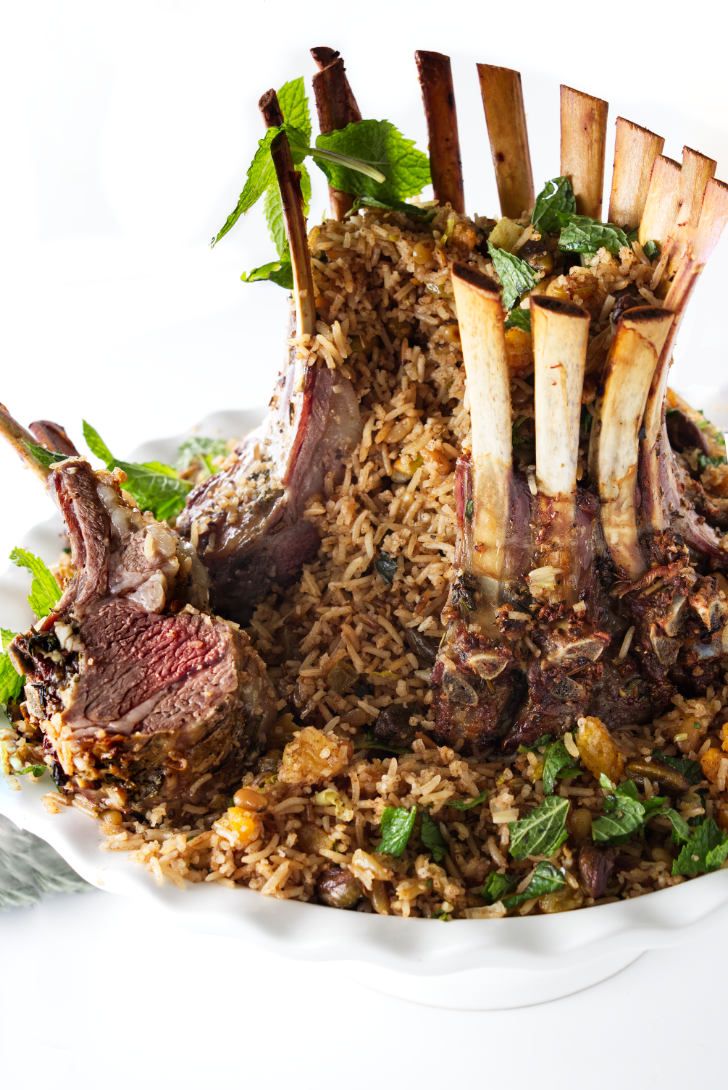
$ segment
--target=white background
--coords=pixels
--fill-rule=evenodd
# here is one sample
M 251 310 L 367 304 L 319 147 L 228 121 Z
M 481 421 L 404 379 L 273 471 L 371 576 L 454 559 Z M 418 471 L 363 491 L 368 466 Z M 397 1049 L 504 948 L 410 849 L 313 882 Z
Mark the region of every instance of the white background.
M 206 244 L 234 203 L 261 125 L 255 104 L 262 91 L 313 69 L 306 48 L 323 43 L 341 49 L 365 117 L 388 117 L 422 145 L 425 133 L 412 53 L 415 48 L 440 49 L 454 58 L 469 209 L 492 213 L 497 206 L 473 62 L 490 61 L 523 69 L 536 179 L 558 172 L 558 82 L 566 82 L 609 99 L 613 109 L 668 136 L 667 153 L 677 157 L 684 142 L 717 158 L 723 177 L 728 171 L 725 38 L 712 4 L 632 3 L 589 4 L 428 2 L 305 3 L 65 2 L 1 3 L 0 84 L 3 165 L 0 174 L 0 397 L 23 422 L 43 416 L 62 420 L 76 436 L 82 415 L 91 420 L 121 457 L 141 440 L 186 428 L 211 410 L 263 404 L 284 345 L 285 294 L 272 285 L 241 285 L 238 273 L 273 256 L 256 212 L 213 252 Z M 3 1085 L 25 1087 L 51 1080 L 59 1087 L 219 1086 L 225 1081 L 355 1090 L 372 1085 L 499 1084 L 552 1087 L 658 1084 L 667 1089 L 719 1080 L 725 1041 L 726 946 L 714 931 L 674 952 L 654 953 L 598 989 L 546 1007 L 495 1014 L 457 1014 L 412 1007 L 360 991 L 327 968 L 273 963 L 256 952 L 177 932 L 104 895 L 93 893 L 0 917 L 0 1059 Z M 728 254 L 726 241 L 705 277 L 682 335 L 675 382 L 719 403 L 727 344 L 722 325 Z M 0 448 L 0 558 L 33 521 L 50 513 L 48 502 L 9 452 Z M 325 186 L 319 184 L 313 206 L 316 217 L 324 210 Z

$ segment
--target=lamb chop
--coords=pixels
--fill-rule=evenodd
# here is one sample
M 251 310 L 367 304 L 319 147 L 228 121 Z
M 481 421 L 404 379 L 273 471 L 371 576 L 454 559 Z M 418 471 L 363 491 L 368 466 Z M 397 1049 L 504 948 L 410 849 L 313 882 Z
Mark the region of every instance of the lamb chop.
M 37 424 L 31 436 L 0 407 L 0 429 L 45 482 L 62 515 L 69 538 L 74 573 L 54 611 L 12 642 L 9 652 L 19 672 L 26 677 L 24 714 L 42 733 L 59 785 L 71 779 L 76 789 L 98 804 L 141 815 L 163 803 L 171 815 L 212 805 L 240 781 L 242 773 L 263 742 L 277 703 L 263 663 L 241 630 L 207 612 L 208 588 L 206 573 L 189 544 L 168 527 L 132 506 L 117 475 L 94 471 L 55 425 Z M 27 443 L 35 437 L 55 448 L 64 444 L 66 457 L 46 468 L 28 453 Z
M 316 557 L 320 539 L 315 525 L 304 517 L 309 499 L 323 491 L 327 477 L 337 478 L 345 458 L 358 443 L 361 427 L 357 399 L 350 381 L 342 374 L 329 368 L 311 345 L 316 325 L 314 290 L 300 182 L 285 133 L 278 134 L 271 149 L 281 195 L 294 275 L 295 343 L 290 349 L 288 362 L 277 383 L 266 420 L 258 430 L 241 442 L 223 469 L 191 492 L 177 524 L 180 533 L 191 541 L 210 574 L 212 607 L 242 624 L 248 620 L 254 608 L 275 583 L 283 585 L 296 578 L 304 564 Z M 333 128 L 357 119 L 358 112 L 338 57 L 320 73 L 323 80 L 317 87 L 317 101 L 329 105 L 325 121 Z M 270 90 L 259 103 L 267 127 L 282 125 L 283 120 L 275 92 Z M 343 208 L 341 194 L 331 194 L 335 212 Z

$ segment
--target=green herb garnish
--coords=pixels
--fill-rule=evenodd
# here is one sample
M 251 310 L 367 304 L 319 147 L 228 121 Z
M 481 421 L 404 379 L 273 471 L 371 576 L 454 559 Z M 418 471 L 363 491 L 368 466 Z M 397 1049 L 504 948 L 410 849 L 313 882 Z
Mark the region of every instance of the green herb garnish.
M 247 282 L 270 280 L 287 288 L 292 288 L 292 269 L 280 194 L 272 156 L 273 141 L 282 133 L 287 137 L 295 169 L 300 177 L 305 213 L 310 203 L 311 185 L 305 161 L 310 158 L 321 168 L 331 185 L 356 197 L 363 204 L 402 211 L 417 218 L 431 218 L 433 213 L 404 204 L 405 199 L 419 193 L 430 181 L 429 160 L 388 121 L 364 120 L 317 137 L 313 147 L 310 113 L 303 77 L 285 83 L 276 94 L 284 121 L 282 126 L 270 128 L 259 142 L 236 206 L 212 241 L 213 246 L 227 234 L 240 218 L 262 198 L 265 217 L 278 259 L 259 266 L 240 278 Z
M 649 261 L 652 261 L 659 257 L 661 253 L 661 248 L 659 242 L 653 240 L 649 240 L 644 243 L 642 249 L 645 256 Z
M 58 462 L 66 459 L 68 455 L 56 452 L 50 451 L 41 445 L 27 440 L 24 445 L 36 462 L 45 468 L 49 468 Z
M 516 328 L 529 333 L 531 332 L 531 314 L 530 309 L 518 307 L 510 311 L 505 321 L 505 329 Z
M 544 794 L 553 795 L 558 778 L 566 775 L 578 767 L 578 762 L 568 751 L 562 740 L 557 740 L 548 746 L 545 753 L 542 778 L 543 782 Z
M 527 901 L 562 889 L 566 883 L 565 875 L 551 863 L 542 860 L 535 866 L 528 884 L 522 892 L 501 898 L 503 905 L 509 910 L 519 906 Z
M 555 854 L 567 838 L 566 821 L 570 805 L 567 799 L 551 795 L 523 819 L 510 823 L 510 853 L 513 858 L 520 859 L 530 856 L 543 855 L 549 857 Z
M 592 839 L 598 843 L 621 843 L 635 832 L 641 830 L 651 818 L 667 812 L 667 798 L 660 796 L 642 800 L 636 785 L 631 779 L 616 786 L 603 773 L 600 777 L 600 783 L 606 794 L 603 814 L 592 822 Z
M 24 768 L 17 770 L 13 770 L 15 775 L 26 775 L 31 774 L 35 778 L 39 778 L 48 770 L 44 764 L 35 764 L 26 766 Z
M 413 219 L 430 223 L 436 214 L 434 209 L 424 208 L 410 203 L 399 201 L 384 201 L 370 195 L 365 194 L 356 198 L 352 207 L 352 211 L 357 211 L 363 207 L 368 207 L 402 213 Z
M 488 242 L 488 251 L 494 266 L 496 274 L 501 284 L 503 304 L 507 310 L 511 310 L 522 295 L 531 290 L 537 284 L 537 278 L 531 266 L 525 261 L 503 249 L 499 249 Z
M 672 874 L 692 877 L 719 869 L 728 857 L 728 834 L 720 829 L 712 818 L 707 818 L 693 829 L 689 828 L 689 835 L 672 867 Z M 684 837 L 684 829 L 678 834 Z M 677 831 L 673 823 L 673 832 Z
M 566 177 L 558 177 L 547 182 L 536 200 L 531 219 L 532 224 L 541 232 L 556 233 L 576 210 L 576 204 L 572 186 L 570 179 Z
M 132 463 L 116 459 L 99 434 L 88 422 L 83 421 L 83 432 L 86 443 L 93 454 L 102 461 L 108 470 L 121 469 L 127 477 L 123 487 L 137 502 L 141 510 L 151 511 L 158 520 L 165 521 L 174 518 L 184 506 L 186 497 L 192 486 L 190 482 L 181 479 L 178 472 L 171 466 L 158 462 Z
M 384 808 L 382 815 L 380 828 L 381 838 L 376 850 L 397 857 L 402 855 L 407 845 L 414 826 L 417 810 L 416 805 L 409 810 L 401 807 L 388 807 Z
M 42 619 L 50 614 L 61 597 L 61 589 L 55 577 L 41 558 L 23 548 L 14 548 L 10 555 L 10 560 L 16 565 L 30 571 L 32 578 L 31 589 L 27 599 L 37 619 Z
M 604 247 L 612 254 L 618 254 L 621 247 L 631 246 L 625 231 L 615 225 L 602 223 L 585 216 L 571 215 L 561 230 L 558 243 L 559 249 L 564 252 L 574 252 L 584 254 L 592 254 Z
M 230 452 L 226 440 L 209 438 L 200 436 L 191 436 L 180 444 L 178 451 L 177 469 L 181 472 L 185 471 L 195 462 L 199 462 L 207 471 L 210 476 L 217 471 L 213 459 L 224 456 Z
M 15 637 L 15 633 L 5 629 L 0 629 L 0 706 L 5 706 L 9 703 L 17 700 L 22 691 L 24 678 L 16 670 L 9 656 L 5 653 L 9 645 Z
M 447 848 L 438 823 L 432 817 L 427 811 L 423 811 L 422 815 L 420 831 L 420 837 L 423 845 L 430 853 L 434 861 L 437 863 L 441 862 L 445 855 Z
M 474 501 L 472 498 L 467 500 L 464 511 L 464 515 L 467 520 L 470 521 L 472 520 L 474 513 Z
M 493 904 L 502 899 L 517 883 L 513 876 L 508 875 L 497 872 L 492 872 L 486 879 L 481 891 L 481 894 L 488 904 Z

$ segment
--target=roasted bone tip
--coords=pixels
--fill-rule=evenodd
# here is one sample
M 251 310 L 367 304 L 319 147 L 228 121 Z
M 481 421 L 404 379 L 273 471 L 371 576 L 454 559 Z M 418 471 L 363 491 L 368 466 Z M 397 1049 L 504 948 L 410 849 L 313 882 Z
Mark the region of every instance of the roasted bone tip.
M 500 287 L 496 282 L 478 270 L 461 262 L 454 262 L 451 268 L 451 274 L 454 279 L 475 289 L 480 292 L 493 296 L 500 302 Z
M 340 58 L 340 52 L 329 47 L 323 46 L 311 47 L 310 53 L 313 59 L 321 70 L 331 64 Z

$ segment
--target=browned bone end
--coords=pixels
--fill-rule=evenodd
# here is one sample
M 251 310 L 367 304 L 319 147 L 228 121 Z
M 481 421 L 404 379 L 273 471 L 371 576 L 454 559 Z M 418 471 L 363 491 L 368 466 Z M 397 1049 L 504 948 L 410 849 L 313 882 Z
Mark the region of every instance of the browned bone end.
M 320 130 L 324 134 L 344 128 L 350 124 L 361 121 L 361 114 L 347 77 L 343 60 L 338 52 L 327 47 L 318 47 L 310 52 L 320 69 L 314 76 L 312 80 Z M 332 213 L 335 219 L 342 219 L 350 210 L 354 201 L 353 196 L 329 185 L 329 193 Z
M 601 218 L 603 192 L 608 102 L 562 84 L 561 89 L 561 175 L 571 178 L 578 213 L 597 219 Z
M 46 420 L 33 421 L 29 426 L 29 430 L 37 442 L 51 452 L 63 454 L 69 456 L 78 456 L 79 452 L 62 426 L 54 422 Z
M 443 54 L 425 51 L 416 51 L 415 56 L 422 92 L 429 137 L 430 164 L 435 198 L 441 204 L 450 204 L 457 213 L 464 213 L 465 208 L 463 180 L 454 92 L 450 58 Z
M 312 335 L 315 330 L 316 319 L 313 278 L 304 211 L 304 204 L 299 172 L 295 169 L 286 133 L 280 132 L 271 144 L 271 152 L 280 191 L 286 229 L 290 250 L 294 284 L 294 297 L 296 309 L 297 331 L 298 335 Z M 267 127 L 277 127 L 283 124 L 283 117 L 275 90 L 271 89 L 264 94 L 259 101 L 259 107 Z
M 616 119 L 616 130 L 613 172 L 608 215 L 609 221 L 631 230 L 638 227 L 645 207 L 653 169 L 656 159 L 663 152 L 664 138 L 622 117 Z
M 548 312 L 569 317 L 580 318 L 588 317 L 588 313 L 581 307 L 571 302 L 548 296 L 534 296 L 531 301 L 531 307 L 535 307 Z
M 495 281 L 478 270 L 461 262 L 454 262 L 451 267 L 451 276 L 456 277 L 476 289 L 496 296 L 500 298 L 500 287 Z
M 652 169 L 645 205 L 640 221 L 638 237 L 641 245 L 651 241 L 663 244 L 674 227 L 678 212 L 681 166 L 676 160 L 660 154 L 656 159 Z
M 320 69 L 322 69 L 339 59 L 340 55 L 339 51 L 333 49 L 325 46 L 311 47 L 310 53 L 313 59 Z
M 502 215 L 517 218 L 532 208 L 534 203 L 534 189 L 525 111 L 520 73 L 507 68 L 479 63 L 477 67 Z

